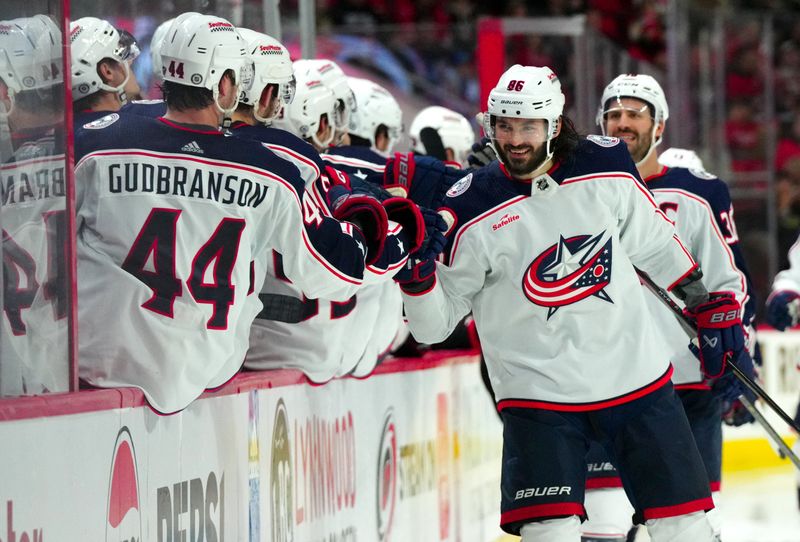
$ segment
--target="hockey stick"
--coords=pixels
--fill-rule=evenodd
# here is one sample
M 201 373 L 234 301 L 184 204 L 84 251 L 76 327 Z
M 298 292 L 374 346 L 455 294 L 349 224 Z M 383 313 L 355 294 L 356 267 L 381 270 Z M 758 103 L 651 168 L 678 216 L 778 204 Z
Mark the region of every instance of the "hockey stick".
M 636 270 L 643 284 L 652 292 L 659 297 L 672 312 L 678 320 L 685 332 L 692 338 L 697 337 L 697 331 L 693 323 L 684 315 L 682 310 L 667 293 L 667 292 L 653 282 L 651 278 L 644 272 Z M 761 399 L 786 423 L 795 431 L 800 433 L 800 428 L 788 414 L 755 382 L 737 367 L 734 363 L 729 363 L 730 366 L 735 376 L 744 384 L 757 396 Z
M 800 460 L 797 456 L 769 423 L 755 406 L 747 397 L 741 396 L 739 399 L 743 406 L 764 429 L 776 444 L 778 448 L 778 453 L 781 458 L 788 458 L 800 471 Z

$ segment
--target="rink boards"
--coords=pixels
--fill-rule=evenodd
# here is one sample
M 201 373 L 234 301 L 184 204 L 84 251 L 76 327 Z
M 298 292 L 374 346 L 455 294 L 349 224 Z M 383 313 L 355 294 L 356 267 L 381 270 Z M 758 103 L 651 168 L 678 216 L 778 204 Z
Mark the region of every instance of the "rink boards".
M 480 379 L 476 356 L 443 355 L 414 360 L 399 360 L 383 366 L 369 380 L 343 379 L 314 387 L 297 373 L 285 371 L 242 374 L 221 391 L 206 396 L 178 414 L 166 417 L 153 413 L 133 390 L 106 390 L 81 393 L 78 399 L 62 396 L 17 400 L 18 408 L 1 408 L 0 439 L 0 542 L 76 541 L 231 542 L 248 540 L 312 542 L 414 540 L 490 540 L 499 536 L 499 462 L 502 436 L 499 421 Z

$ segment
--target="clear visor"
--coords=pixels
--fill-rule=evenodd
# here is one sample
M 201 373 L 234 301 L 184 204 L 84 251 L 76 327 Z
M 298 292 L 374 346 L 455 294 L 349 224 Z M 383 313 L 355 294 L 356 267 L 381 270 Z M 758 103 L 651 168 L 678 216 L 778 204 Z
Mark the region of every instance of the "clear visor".
M 282 100 L 284 104 L 290 104 L 293 102 L 296 92 L 296 80 L 293 74 L 290 79 L 286 82 L 280 85 L 280 93 Z
M 334 124 L 337 129 L 346 129 L 349 124 L 349 111 L 345 104 L 344 100 L 338 99 L 336 102 L 334 112 Z
M 140 50 L 134 36 L 129 32 L 122 29 L 118 29 L 119 39 L 117 48 L 114 51 L 115 56 L 121 60 L 130 63 L 134 61 L 140 54 Z
M 496 142 L 501 146 L 520 147 L 538 145 L 548 141 L 549 121 L 545 119 L 532 119 L 497 117 L 486 115 L 488 120 L 485 130 L 489 138 Z
M 602 111 L 602 116 L 605 121 L 612 120 L 616 120 L 620 119 L 624 111 L 630 118 L 650 117 L 650 115 L 647 104 L 642 104 L 642 106 L 638 108 L 623 104 L 619 98 L 609 101 L 608 106 L 605 110 Z
M 250 90 L 253 84 L 254 78 L 254 66 L 252 62 L 243 62 L 243 63 L 239 70 L 236 83 L 240 92 L 246 92 Z

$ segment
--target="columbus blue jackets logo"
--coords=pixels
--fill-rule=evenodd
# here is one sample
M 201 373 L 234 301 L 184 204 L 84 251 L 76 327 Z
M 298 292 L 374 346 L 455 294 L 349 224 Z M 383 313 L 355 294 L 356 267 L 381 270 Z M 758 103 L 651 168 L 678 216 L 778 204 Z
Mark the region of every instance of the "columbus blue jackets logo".
M 559 242 L 551 246 L 535 258 L 524 274 L 522 285 L 526 297 L 534 304 L 548 308 L 548 319 L 561 307 L 573 304 L 593 295 L 607 302 L 614 303 L 603 289 L 610 283 L 612 259 L 612 239 L 605 236 L 605 231 L 594 236 L 582 235 L 568 238 L 560 237 Z

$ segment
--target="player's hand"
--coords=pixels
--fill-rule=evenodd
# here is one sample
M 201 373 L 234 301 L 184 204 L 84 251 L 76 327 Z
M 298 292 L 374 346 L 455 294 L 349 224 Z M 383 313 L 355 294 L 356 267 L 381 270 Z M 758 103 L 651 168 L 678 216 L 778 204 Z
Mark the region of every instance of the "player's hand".
M 730 403 L 723 403 L 722 421 L 727 425 L 737 427 L 746 424 L 752 423 L 756 420 L 739 399 L 738 399 Z
M 372 197 L 344 192 L 331 200 L 331 209 L 335 219 L 351 223 L 359 229 L 365 238 L 367 245 L 365 263 L 369 265 L 375 262 L 381 255 L 388 230 L 388 216 L 380 202 Z
M 744 395 L 752 402 L 756 400 L 755 394 L 731 371 L 725 371 L 722 376 L 713 381 L 712 386 L 712 390 L 723 402 L 729 404 L 735 402 L 740 396 Z M 756 380 L 757 375 L 753 361 L 749 353 L 744 349 L 735 361 L 730 361 L 751 380 Z
M 433 284 L 435 279 L 436 263 L 435 259 L 419 259 L 412 257 L 401 270 L 397 272 L 393 278 L 400 286 L 402 290 L 408 293 L 417 294 L 428 289 Z
M 779 331 L 783 331 L 798 324 L 798 318 L 800 315 L 800 295 L 794 292 L 788 291 L 779 291 L 772 294 L 767 300 L 766 317 L 767 323 Z
M 416 156 L 411 153 L 396 153 L 387 162 L 383 177 L 383 188 L 394 196 L 408 198 L 419 206 L 435 210 L 442 206 L 447 190 L 459 179 L 465 175 L 464 171 L 446 166 L 444 162 L 429 156 Z
M 490 143 L 490 138 L 484 137 L 478 142 L 473 144 L 467 160 L 470 167 L 476 169 L 486 166 L 498 158 L 493 148 Z
M 744 334 L 741 322 L 741 306 L 731 293 L 727 292 L 713 293 L 707 301 L 696 306 L 685 310 L 685 314 L 695 322 L 698 335 L 700 364 L 704 375 L 709 378 L 717 378 L 722 375 L 726 368 L 726 364 L 731 360 L 736 360 L 744 349 Z
M 406 198 L 393 197 L 381 202 L 389 219 L 401 225 L 409 242 L 408 253 L 413 254 L 419 250 L 422 245 L 425 238 L 425 222 L 419 208 L 410 200 Z

